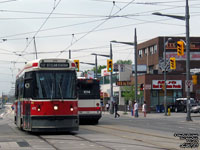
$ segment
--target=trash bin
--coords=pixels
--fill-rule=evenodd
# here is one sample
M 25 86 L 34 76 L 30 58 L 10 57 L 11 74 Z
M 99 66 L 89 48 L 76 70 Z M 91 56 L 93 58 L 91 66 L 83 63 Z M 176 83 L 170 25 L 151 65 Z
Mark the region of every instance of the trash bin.
M 156 105 L 156 112 L 159 113 L 160 113 L 160 105 Z

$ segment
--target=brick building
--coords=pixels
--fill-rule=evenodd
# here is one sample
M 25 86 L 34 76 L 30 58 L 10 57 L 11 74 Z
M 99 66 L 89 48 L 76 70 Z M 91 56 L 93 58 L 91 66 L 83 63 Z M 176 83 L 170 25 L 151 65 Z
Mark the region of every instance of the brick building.
M 162 68 L 164 59 L 164 45 L 166 45 L 166 58 L 167 62 L 171 56 L 176 58 L 176 70 L 168 70 L 166 74 L 167 92 L 167 104 L 173 103 L 176 98 L 181 97 L 186 97 L 185 83 L 186 77 L 186 51 L 183 56 L 178 56 L 176 46 L 177 41 L 181 40 L 185 41 L 185 37 L 165 37 L 165 43 L 164 41 L 164 37 L 158 37 L 153 39 L 152 39 L 142 43 L 138 44 L 137 48 L 138 56 L 137 61 L 138 65 L 147 65 L 147 74 L 138 74 L 138 84 L 144 84 L 144 100 L 146 100 L 147 104 L 149 110 L 154 110 L 156 107 L 156 105 L 163 105 L 164 101 L 164 92 L 162 86 L 164 80 L 164 76 Z M 190 96 L 198 100 L 200 99 L 200 83 L 198 80 L 200 77 L 199 73 L 200 69 L 200 37 L 190 37 L 190 69 L 197 70 L 194 72 L 190 71 L 190 77 L 192 81 L 192 75 L 197 74 L 197 84 L 191 86 L 190 92 Z M 168 43 L 166 42 L 169 38 L 172 39 Z

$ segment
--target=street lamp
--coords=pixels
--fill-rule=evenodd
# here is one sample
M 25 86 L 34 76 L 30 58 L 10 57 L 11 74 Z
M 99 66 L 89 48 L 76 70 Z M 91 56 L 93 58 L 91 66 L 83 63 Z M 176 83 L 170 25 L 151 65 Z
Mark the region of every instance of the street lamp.
M 134 49 L 135 51 L 134 52 L 135 56 L 134 54 L 135 66 L 135 101 L 137 101 L 137 41 L 136 28 L 135 29 L 134 43 L 132 42 L 124 42 L 116 41 L 114 40 L 110 42 L 115 43 L 117 43 L 129 45 L 136 47 Z
M 168 38 L 166 42 L 165 40 L 165 36 L 164 38 L 164 102 L 165 112 L 165 116 L 167 116 L 167 93 L 166 78 L 166 67 L 167 69 L 166 60 L 166 46 L 171 39 L 172 41 L 172 38 Z
M 90 55 L 95 55 L 95 75 L 97 79 L 97 56 L 110 57 L 110 55 L 100 54 L 93 53 Z
M 187 57 L 186 62 L 186 81 L 189 82 L 190 78 L 190 46 L 189 31 L 189 17 L 190 19 L 189 13 L 189 9 L 188 0 L 186 0 L 185 12 L 185 16 L 184 16 L 168 15 L 157 12 L 156 13 L 152 13 L 153 15 L 164 16 L 165 16 L 181 20 L 185 20 L 186 32 L 186 53 Z M 187 114 L 186 121 L 192 121 L 190 111 L 189 100 L 190 102 L 190 90 L 188 86 L 187 89 Z

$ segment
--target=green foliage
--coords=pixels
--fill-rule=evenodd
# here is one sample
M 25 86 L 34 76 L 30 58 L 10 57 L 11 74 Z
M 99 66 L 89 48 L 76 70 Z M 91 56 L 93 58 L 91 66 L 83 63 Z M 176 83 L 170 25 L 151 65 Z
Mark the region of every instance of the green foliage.
M 107 67 L 105 66 L 107 65 L 99 65 L 101 66 L 97 66 L 97 73 L 101 73 L 101 70 Z M 93 71 L 95 72 L 96 68 L 94 66 L 92 70 Z
M 126 105 L 128 102 L 129 101 L 135 101 L 135 85 L 131 85 L 133 86 L 124 86 L 123 88 L 123 92 L 124 98 Z M 143 98 L 143 91 L 140 91 L 140 94 L 137 95 L 137 97 L 139 100 L 142 96 Z M 138 90 L 139 92 L 139 89 Z
M 120 64 L 132 64 L 132 61 L 130 60 L 119 60 L 115 63 Z

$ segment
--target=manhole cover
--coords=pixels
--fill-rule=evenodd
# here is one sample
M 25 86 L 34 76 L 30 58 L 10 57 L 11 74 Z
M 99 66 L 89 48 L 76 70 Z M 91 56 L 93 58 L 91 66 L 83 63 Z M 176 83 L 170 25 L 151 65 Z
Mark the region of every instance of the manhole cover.
M 17 144 L 21 147 L 30 147 L 30 145 L 25 141 L 20 141 L 22 142 L 17 142 Z

